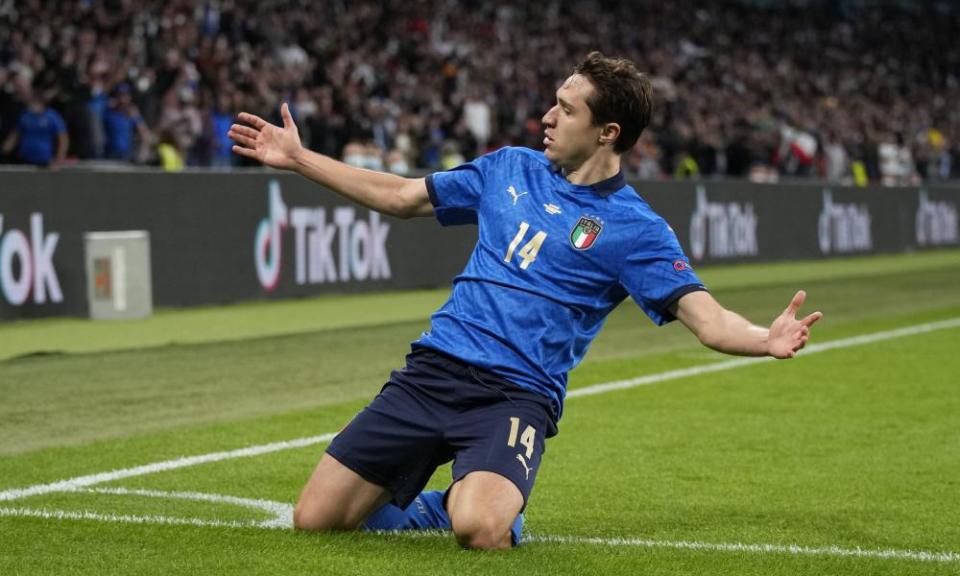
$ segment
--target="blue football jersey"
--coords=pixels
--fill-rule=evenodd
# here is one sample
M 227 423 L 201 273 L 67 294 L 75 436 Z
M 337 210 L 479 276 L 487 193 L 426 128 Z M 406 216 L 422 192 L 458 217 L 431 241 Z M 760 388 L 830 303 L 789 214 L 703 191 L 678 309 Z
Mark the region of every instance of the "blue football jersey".
M 431 327 L 413 345 L 433 348 L 493 372 L 522 387 L 550 397 L 560 415 L 566 391 L 567 373 L 579 363 L 609 314 L 628 294 L 657 325 L 674 320 L 668 308 L 686 293 L 704 289 L 683 252 L 673 231 L 626 182 L 622 174 L 593 185 L 573 185 L 539 152 L 523 148 L 503 148 L 452 170 L 427 176 L 427 188 L 438 219 L 442 225 L 478 224 L 478 241 L 463 272 L 454 279 L 450 299 L 431 317 Z

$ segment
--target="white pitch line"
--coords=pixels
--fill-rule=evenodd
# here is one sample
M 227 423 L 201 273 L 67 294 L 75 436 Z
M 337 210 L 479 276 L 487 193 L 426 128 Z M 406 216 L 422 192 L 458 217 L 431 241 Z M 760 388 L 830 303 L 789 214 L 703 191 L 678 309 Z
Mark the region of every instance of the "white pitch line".
M 0 501 L 7 501 L 54 492 L 69 492 L 94 485 L 122 479 L 236 458 L 251 457 L 284 450 L 309 446 L 329 441 L 338 433 L 329 433 L 321 435 L 232 450 L 193 456 L 158 462 L 136 467 L 78 477 L 53 483 L 36 485 L 21 489 L 14 489 L 0 492 Z
M 90 511 L 72 511 L 0 507 L 0 517 L 10 516 L 15 517 L 37 518 L 61 520 L 92 520 L 96 521 L 138 524 L 182 525 L 205 527 L 251 528 L 287 529 L 287 527 L 255 521 L 240 521 L 208 520 L 196 518 L 183 518 L 158 515 L 147 515 L 143 516 L 131 515 L 104 514 Z
M 960 553 L 950 552 L 886 549 L 845 548 L 837 546 L 810 547 L 791 544 L 767 544 L 715 543 L 696 541 L 672 541 L 641 538 L 619 537 L 610 538 L 578 536 L 528 534 L 523 537 L 523 543 L 564 544 L 581 544 L 616 547 L 664 548 L 669 549 L 721 552 L 741 552 L 761 554 L 768 553 L 795 555 L 884 559 L 891 559 L 935 563 L 953 563 L 960 562 Z M 450 532 L 441 530 L 411 530 L 399 531 L 379 530 L 374 533 L 417 539 L 441 536 L 449 537 Z
M 230 459 L 255 456 L 290 449 L 299 448 L 330 441 L 337 433 L 329 433 L 321 435 L 221 452 L 185 457 L 124 469 L 78 477 L 47 484 L 42 484 L 0 492 L 0 501 L 11 501 L 31 496 L 55 492 L 70 491 L 112 481 Z M 567 398 L 598 394 L 692 376 L 736 368 L 770 360 L 769 358 L 741 358 L 718 363 L 655 374 L 637 378 L 595 385 L 571 391 Z M 808 346 L 802 354 L 805 355 L 952 328 L 960 327 L 960 317 L 947 320 L 910 326 L 898 329 L 857 336 Z
M 593 395 L 658 383 L 669 380 L 728 370 L 757 363 L 773 361 L 772 357 L 740 358 L 699 366 L 660 373 L 629 379 L 594 385 L 574 390 L 567 394 L 567 398 Z M 857 336 L 809 345 L 799 355 L 804 356 L 842 348 L 850 347 L 947 329 L 960 327 L 960 317 L 947 320 L 911 326 L 892 330 Z
M 259 510 L 272 515 L 270 519 L 260 521 L 259 525 L 267 527 L 292 528 L 294 507 L 287 503 L 258 499 L 245 498 L 220 494 L 183 491 L 173 491 L 175 492 L 117 487 L 115 488 L 90 488 L 78 490 L 80 492 L 102 494 L 140 496 L 158 498 L 169 498 L 196 501 L 229 504 Z
M 768 544 L 718 543 L 691 541 L 668 541 L 638 538 L 609 538 L 572 536 L 529 535 L 524 538 L 524 542 L 550 544 L 579 544 L 620 547 L 657 548 L 717 552 L 763 554 L 778 554 L 829 557 L 845 557 L 911 561 L 943 564 L 960 562 L 960 553 L 946 552 L 882 549 L 846 548 L 835 546 L 813 547 L 794 545 Z M 268 529 L 290 529 L 290 526 L 253 521 L 230 521 L 172 517 L 157 515 L 128 515 L 106 514 L 88 511 L 71 511 L 0 507 L 0 517 L 11 516 L 63 520 L 85 520 L 120 523 L 167 525 L 185 525 L 202 527 L 253 528 Z M 378 533 L 413 538 L 449 537 L 449 532 L 436 530 L 420 531 L 377 531 Z
M 652 548 L 662 548 L 718 552 L 775 553 L 797 555 L 909 560 L 922 562 L 951 563 L 960 562 L 960 554 L 952 552 L 943 552 L 885 549 L 846 548 L 835 546 L 813 547 L 794 545 L 771 544 L 715 543 L 692 541 L 666 541 L 638 538 L 607 538 L 572 536 L 540 536 L 534 535 L 524 539 L 543 543 L 582 544 Z

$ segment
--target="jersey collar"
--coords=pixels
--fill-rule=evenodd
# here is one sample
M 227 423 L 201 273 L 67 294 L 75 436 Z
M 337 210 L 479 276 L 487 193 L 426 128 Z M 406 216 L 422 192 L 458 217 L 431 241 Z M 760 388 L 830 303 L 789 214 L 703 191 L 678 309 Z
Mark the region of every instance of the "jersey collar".
M 617 174 L 609 178 L 591 185 L 595 192 L 604 197 L 612 194 L 623 188 L 626 184 L 622 169 Z
M 577 188 L 587 188 L 591 189 L 600 196 L 605 197 L 611 195 L 626 186 L 626 181 L 622 169 L 617 174 L 607 179 L 595 183 L 591 185 L 578 185 L 567 182 L 569 184 Z M 562 169 L 558 166 L 551 164 L 551 169 L 566 181 L 563 176 Z

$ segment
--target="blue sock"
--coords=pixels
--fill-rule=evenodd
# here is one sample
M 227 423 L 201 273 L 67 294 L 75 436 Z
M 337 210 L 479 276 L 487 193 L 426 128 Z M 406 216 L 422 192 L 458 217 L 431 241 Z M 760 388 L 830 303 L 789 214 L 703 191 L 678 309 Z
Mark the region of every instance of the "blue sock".
M 523 524 L 524 524 L 524 516 L 522 512 L 517 516 L 511 528 L 511 543 L 514 548 L 520 545 L 521 541 Z
M 392 504 L 386 504 L 369 516 L 362 526 L 364 530 L 372 531 L 421 530 L 432 529 L 447 530 L 451 528 L 449 518 L 443 505 L 444 491 L 422 492 L 406 509 L 402 509 Z M 518 546 L 521 541 L 521 535 L 524 522 L 523 514 L 519 514 L 511 528 L 511 541 L 513 546 Z
M 444 491 L 439 491 L 422 492 L 406 509 L 402 509 L 392 504 L 386 504 L 367 518 L 362 527 L 366 530 L 384 530 L 439 529 L 446 530 L 450 529 L 450 521 L 443 504 Z

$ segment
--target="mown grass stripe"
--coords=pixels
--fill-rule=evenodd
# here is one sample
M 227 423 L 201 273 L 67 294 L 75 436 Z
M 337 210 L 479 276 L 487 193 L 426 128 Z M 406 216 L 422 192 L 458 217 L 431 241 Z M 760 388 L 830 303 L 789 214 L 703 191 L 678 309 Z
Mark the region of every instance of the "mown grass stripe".
M 172 460 L 157 462 L 141 466 L 84 476 L 47 484 L 42 484 L 0 492 L 0 501 L 11 501 L 31 496 L 55 492 L 68 491 L 127 478 L 231 459 L 256 456 L 284 450 L 304 447 L 330 441 L 337 433 L 328 433 L 320 435 L 226 451 L 180 458 Z M 730 369 L 772 360 L 771 358 L 740 358 L 713 364 L 660 373 L 637 378 L 594 385 L 569 392 L 568 398 L 599 394 Z M 805 355 L 947 329 L 960 327 L 960 317 L 946 320 L 910 326 L 826 342 L 809 346 L 803 351 Z

